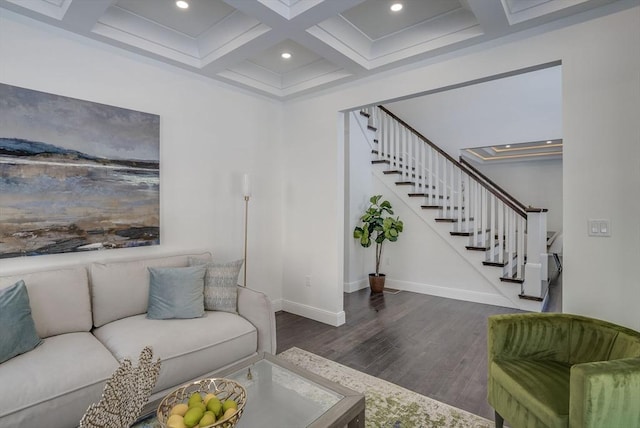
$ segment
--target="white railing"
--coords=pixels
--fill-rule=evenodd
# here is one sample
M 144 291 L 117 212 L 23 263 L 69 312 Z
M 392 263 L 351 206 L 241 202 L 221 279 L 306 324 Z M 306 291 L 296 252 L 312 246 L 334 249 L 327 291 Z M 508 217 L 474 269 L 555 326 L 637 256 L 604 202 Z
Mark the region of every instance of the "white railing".
M 455 223 L 452 233 L 469 237 L 467 248 L 486 251 L 485 264 L 503 266 L 502 279 L 521 283 L 521 295 L 540 299 L 547 290 L 542 284 L 547 280 L 546 267 L 546 241 L 540 237 L 546 236 L 546 214 L 541 209 L 531 213 L 520 208 L 519 203 L 494 188 L 470 169 L 461 164 L 403 122 L 384 109 L 375 106 L 371 106 L 361 110 L 369 115 L 368 124 L 376 128 L 377 144 L 371 144 L 375 158 L 389 164 L 389 169 L 396 172 L 399 177 L 398 182 L 413 184 L 413 193 L 424 197 L 424 205 L 432 208 L 437 205 L 440 218 Z M 530 280 L 524 285 L 525 271 Z M 528 221 L 535 213 L 535 221 Z

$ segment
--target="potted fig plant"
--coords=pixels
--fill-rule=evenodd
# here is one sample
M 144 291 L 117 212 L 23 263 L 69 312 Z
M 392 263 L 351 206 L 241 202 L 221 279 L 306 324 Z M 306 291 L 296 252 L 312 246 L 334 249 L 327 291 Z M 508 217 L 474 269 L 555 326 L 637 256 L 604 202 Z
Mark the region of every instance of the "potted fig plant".
M 380 293 L 384 291 L 385 274 L 379 274 L 380 266 L 384 241 L 388 241 L 393 242 L 397 241 L 399 235 L 403 230 L 403 222 L 397 217 L 392 217 L 394 213 L 391 204 L 386 200 L 380 202 L 382 195 L 375 195 L 370 198 L 370 205 L 360 218 L 361 225 L 355 227 L 353 234 L 354 238 L 359 240 L 362 247 L 369 248 L 375 241 L 375 273 L 369 273 L 369 282 L 372 293 Z

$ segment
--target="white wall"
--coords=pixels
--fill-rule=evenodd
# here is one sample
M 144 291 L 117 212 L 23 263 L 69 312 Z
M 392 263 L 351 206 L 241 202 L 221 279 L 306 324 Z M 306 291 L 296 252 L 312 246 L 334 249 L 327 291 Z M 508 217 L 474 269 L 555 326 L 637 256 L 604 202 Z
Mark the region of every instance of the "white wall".
M 548 140 L 562 138 L 562 108 L 561 67 L 557 66 L 531 72 L 426 95 L 386 104 L 390 110 L 453 157 L 458 158 L 461 149 L 486 146 Z
M 548 209 L 547 218 L 547 231 L 561 231 L 563 218 L 562 167 L 562 160 L 544 160 L 498 163 L 487 163 L 475 165 L 475 167 L 510 194 L 525 205 Z
M 281 104 L 248 94 L 185 71 L 90 41 L 0 9 L 0 80 L 4 83 L 160 115 L 161 213 L 161 246 L 85 253 L 63 254 L 0 260 L 0 274 L 36 267 L 40 269 L 99 260 L 201 249 L 210 250 L 219 261 L 243 258 L 243 218 L 242 177 L 245 171 L 253 175 L 253 196 L 250 202 L 248 285 L 265 292 L 277 302 L 281 297 L 282 267 L 282 200 L 280 168 Z
M 342 143 L 336 112 L 376 102 L 380 102 L 558 60 L 562 60 L 562 81 L 564 156 L 563 162 L 564 232 L 564 311 L 594 316 L 640 329 L 640 315 L 638 311 L 640 266 L 637 262 L 640 251 L 640 170 L 639 166 L 640 102 L 640 55 L 637 47 L 640 37 L 640 6 L 527 38 L 520 34 L 503 44 L 496 42 L 468 49 L 443 59 L 349 84 L 323 93 L 287 102 L 283 108 L 287 123 L 284 130 L 285 158 L 285 232 L 284 257 L 286 262 L 283 291 L 283 298 L 333 314 L 342 312 L 344 216 L 335 214 L 342 211 L 344 186 Z M 609 238 L 588 238 L 586 226 L 587 218 L 611 218 L 613 235 Z M 322 270 L 312 288 L 302 285 L 304 272 L 309 269 Z M 620 3 L 606 6 L 613 11 Z

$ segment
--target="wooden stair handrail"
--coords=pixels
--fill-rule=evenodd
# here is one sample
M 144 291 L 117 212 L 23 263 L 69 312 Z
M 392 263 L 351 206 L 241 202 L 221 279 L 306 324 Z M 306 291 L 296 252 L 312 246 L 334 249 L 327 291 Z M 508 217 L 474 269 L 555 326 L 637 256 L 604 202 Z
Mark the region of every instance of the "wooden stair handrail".
M 399 123 L 440 154 L 459 168 L 465 171 L 469 176 L 474 178 L 479 184 L 523 218 L 527 219 L 527 215 L 525 211 L 517 205 L 512 202 L 495 189 L 490 186 L 473 172 L 463 166 L 459 161 L 455 159 L 416 130 L 382 105 L 378 105 L 379 108 Z

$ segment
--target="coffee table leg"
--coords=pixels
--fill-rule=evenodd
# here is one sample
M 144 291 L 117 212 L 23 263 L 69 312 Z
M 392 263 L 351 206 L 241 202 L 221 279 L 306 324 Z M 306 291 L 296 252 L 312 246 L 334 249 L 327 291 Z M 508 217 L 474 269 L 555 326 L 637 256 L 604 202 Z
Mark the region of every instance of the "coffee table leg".
M 364 428 L 365 424 L 365 414 L 363 409 L 353 420 L 349 422 L 350 423 L 346 426 L 349 428 Z

